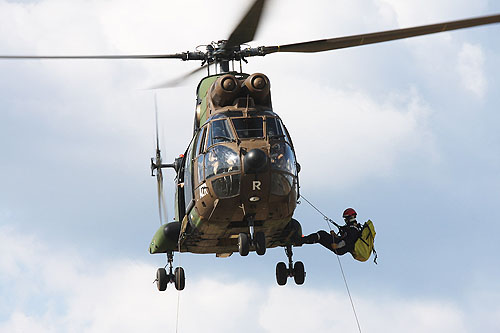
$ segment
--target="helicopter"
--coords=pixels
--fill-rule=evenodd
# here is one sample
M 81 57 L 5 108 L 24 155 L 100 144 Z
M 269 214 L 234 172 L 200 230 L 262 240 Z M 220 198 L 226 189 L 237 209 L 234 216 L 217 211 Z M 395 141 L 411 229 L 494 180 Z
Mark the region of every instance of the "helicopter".
M 292 276 L 297 284 L 304 284 L 305 274 L 304 265 L 299 261 L 292 263 L 292 247 L 296 245 L 294 240 L 301 235 L 301 224 L 292 217 L 300 194 L 299 177 L 300 169 L 290 135 L 280 118 L 272 109 L 269 79 L 263 74 L 257 73 L 250 75 L 242 72 L 241 65 L 247 58 L 281 52 L 313 53 L 380 42 L 500 22 L 500 15 L 449 22 L 411 28 L 277 46 L 265 46 L 254 48 L 241 48 L 245 43 L 252 42 L 266 1 L 256 0 L 252 5 L 228 39 L 209 44 L 204 51 L 200 51 L 161 55 L 121 56 L 32 56 L 2 56 L 2 58 L 95 58 L 99 59 L 152 58 L 165 58 L 202 61 L 202 66 L 186 76 L 190 76 L 204 69 L 208 70 L 208 76 L 202 79 L 197 88 L 193 137 L 183 155 L 170 164 L 163 164 L 157 138 L 157 153 L 151 164 L 152 173 L 157 177 L 159 203 L 161 212 L 163 192 L 163 168 L 173 168 L 176 173 L 176 220 L 160 227 L 155 234 L 149 248 L 150 253 L 166 253 L 170 272 L 161 267 L 157 272 L 157 285 L 159 290 L 165 290 L 168 283 L 173 281 L 178 290 L 184 289 L 185 277 L 183 267 L 178 267 L 173 271 L 173 252 L 213 253 L 223 258 L 237 252 L 244 257 L 253 250 L 259 255 L 265 254 L 267 248 L 284 247 L 289 260 L 288 265 L 279 262 L 276 267 L 277 284 L 283 285 Z M 160 88 L 174 86 L 177 80 L 156 87 Z M 234 62 L 240 63 L 240 72 L 234 71 Z M 210 66 L 215 67 L 215 73 L 210 75 Z

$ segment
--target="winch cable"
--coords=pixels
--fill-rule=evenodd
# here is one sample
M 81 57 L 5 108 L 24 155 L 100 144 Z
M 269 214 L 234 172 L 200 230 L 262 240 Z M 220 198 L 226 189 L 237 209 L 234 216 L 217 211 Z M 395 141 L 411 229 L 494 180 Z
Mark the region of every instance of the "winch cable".
M 163 220 L 168 224 L 168 211 L 165 199 L 163 182 L 162 163 L 160 147 L 159 133 L 158 118 L 158 109 L 157 96 L 155 92 L 154 96 L 155 116 L 155 122 L 156 130 L 155 134 L 156 144 L 156 156 L 155 163 L 157 182 L 157 186 L 158 202 L 160 225 L 163 225 Z M 178 290 L 177 297 L 176 325 L 175 333 L 179 332 L 178 331 L 179 318 L 180 306 L 180 290 Z M 179 240 L 178 245 L 179 258 L 178 262 L 180 268 L 180 261 L 181 246 Z M 162 141 L 165 142 L 165 141 L 162 137 Z M 175 282 L 175 276 L 174 278 L 174 284 Z M 153 162 L 153 158 L 151 161 Z
M 175 332 L 178 333 L 179 316 L 180 310 L 180 298 L 181 290 L 178 290 L 177 297 L 177 304 L 176 323 L 176 328 Z M 179 267 L 181 267 L 180 262 L 181 264 L 180 256 L 181 258 L 181 248 L 180 241 L 178 241 L 178 253 L 179 251 L 178 257 L 179 257 L 178 261 Z
M 359 332 L 361 333 L 362 332 L 357 314 L 351 294 L 348 285 L 340 259 L 339 255 L 335 253 L 339 264 L 341 273 L 345 284 L 346 288 L 350 301 L 353 311 Z M 304 197 L 302 193 L 301 193 L 300 197 L 303 199 L 313 208 L 320 214 L 322 215 L 331 233 L 332 229 L 330 225 L 328 222 L 329 222 L 334 225 L 338 228 L 340 229 L 340 226 L 327 216 L 324 214 L 306 198 Z

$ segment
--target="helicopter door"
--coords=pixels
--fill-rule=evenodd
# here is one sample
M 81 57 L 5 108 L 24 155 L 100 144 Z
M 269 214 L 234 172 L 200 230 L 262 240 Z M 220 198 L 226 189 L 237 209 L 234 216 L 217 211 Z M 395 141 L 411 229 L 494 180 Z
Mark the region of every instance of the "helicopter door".
M 185 203 L 189 208 L 190 202 L 194 199 L 193 192 L 194 188 L 193 187 L 193 155 L 194 147 L 195 140 L 193 139 L 188 147 L 187 152 L 185 157 L 184 174 L 184 193 Z

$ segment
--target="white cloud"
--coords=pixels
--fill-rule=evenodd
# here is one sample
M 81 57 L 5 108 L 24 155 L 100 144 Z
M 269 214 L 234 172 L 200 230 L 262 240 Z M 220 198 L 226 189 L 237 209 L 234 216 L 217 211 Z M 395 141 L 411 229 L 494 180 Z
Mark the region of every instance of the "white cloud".
M 338 331 L 345 332 L 357 332 L 357 326 L 351 305 L 344 290 L 343 291 L 309 289 L 277 288 L 269 291 L 267 304 L 261 308 L 260 319 L 262 326 L 272 332 L 282 331 L 301 332 L 307 331 L 316 332 Z M 464 315 L 458 307 L 452 304 L 435 300 L 426 300 L 418 301 L 410 299 L 405 300 L 396 298 L 391 299 L 385 298 L 380 299 L 356 296 L 354 300 L 362 331 L 379 332 L 466 332 L 464 324 Z M 299 320 L 289 320 L 295 317 Z
M 361 91 L 338 90 L 308 82 L 307 87 L 297 93 L 298 98 L 280 102 L 278 109 L 282 110 L 299 109 L 304 111 L 301 115 L 293 117 L 282 112 L 285 123 L 290 131 L 298 154 L 298 158 L 303 167 L 303 176 L 319 184 L 325 180 L 317 175 L 329 174 L 329 182 L 341 186 L 361 182 L 368 177 L 385 177 L 397 175 L 398 161 L 419 159 L 424 156 L 427 163 L 433 163 L 437 157 L 431 133 L 427 126 L 427 119 L 431 112 L 415 89 L 385 96 L 372 97 Z
M 478 97 L 484 97 L 487 88 L 487 84 L 484 72 L 484 57 L 482 49 L 479 45 L 473 45 L 468 43 L 464 43 L 458 56 L 458 71 L 461 77 L 462 84 L 466 90 L 468 90 Z
M 273 55 L 253 60 L 246 68 L 267 73 L 273 83 L 273 104 L 291 131 L 303 169 L 303 184 L 319 184 L 336 188 L 410 170 L 399 167 L 404 160 L 416 168 L 437 158 L 433 135 L 427 125 L 441 101 L 431 100 L 428 93 L 456 92 L 452 83 L 478 88 L 473 75 L 459 73 L 459 50 L 463 51 L 466 71 L 483 74 L 483 69 L 474 50 L 467 50 L 455 33 L 408 40 L 410 56 L 389 53 L 372 63 L 362 60 L 374 55 L 368 46 L 359 49 L 359 53 L 344 51 L 319 55 Z M 120 186 L 108 186 L 136 193 L 138 202 L 146 187 L 138 189 L 130 185 L 147 172 L 148 156 L 153 147 L 153 94 L 134 91 L 195 68 L 199 64 L 179 62 L 131 62 L 53 62 L 2 62 L 3 79 L 17 88 L 15 104 L 25 106 L 26 117 L 47 131 L 33 132 L 20 125 L 18 132 L 31 135 L 29 140 L 45 143 L 47 149 L 40 153 L 55 173 L 60 171 L 59 162 L 76 161 L 82 167 L 69 170 L 83 181 L 70 188 L 54 180 L 53 185 L 67 198 L 89 179 L 88 163 L 99 167 L 105 178 L 110 167 L 115 171 L 137 165 L 133 178 L 120 178 Z M 63 241 L 65 247 L 43 244 L 35 237 L 1 227 L 0 232 L 0 331 L 12 332 L 77 331 L 134 331 L 157 330 L 174 331 L 178 295 L 172 286 L 164 293 L 158 293 L 151 282 L 156 268 L 145 263 L 123 259 L 93 262 L 83 259 L 69 241 Z M 160 1 L 63 1 L 47 0 L 21 5 L 0 0 L 1 52 L 24 53 L 134 53 L 179 52 L 227 35 L 240 15 L 234 14 L 207 26 L 206 18 L 215 8 L 211 2 L 188 1 L 171 3 Z M 312 285 L 279 287 L 263 285 L 257 281 L 213 274 L 208 279 L 193 279 L 190 274 L 195 268 L 187 266 L 187 286 L 180 296 L 180 331 L 279 331 L 287 327 L 293 332 L 313 328 L 319 331 L 357 331 L 345 291 L 332 289 L 319 290 Z M 313 6 L 300 1 L 273 1 L 272 12 L 256 38 L 267 38 L 264 45 L 300 41 L 382 29 L 426 23 L 472 15 L 485 2 L 419 1 L 341 2 L 324 0 Z M 469 313 L 467 306 L 449 300 L 404 298 L 407 293 L 402 289 L 400 296 L 354 295 L 363 331 L 380 332 L 464 331 L 464 322 L 488 322 L 484 331 L 498 332 L 498 305 L 485 307 L 479 318 Z M 189 138 L 193 115 L 195 78 L 185 88 L 159 92 L 160 112 L 166 122 L 168 149 L 163 150 L 167 161 L 183 151 Z M 86 245 L 96 239 L 81 239 L 65 215 L 57 229 L 47 229 L 47 233 L 70 235 Z M 22 153 L 3 159 L 29 168 L 27 174 L 33 172 L 33 166 L 24 160 L 26 146 L 19 145 L 11 148 Z M 240 13 L 249 1 L 226 1 L 221 6 L 229 13 Z M 33 210 L 28 199 L 26 205 L 12 206 L 0 218 Z M 405 72 L 391 72 L 392 65 L 400 62 L 411 71 L 422 72 L 420 78 Z M 126 229 L 138 230 L 136 217 L 145 217 L 141 212 L 120 224 Z M 42 215 L 48 219 L 59 214 L 51 205 Z M 93 209 L 86 200 L 77 204 L 82 212 Z M 45 142 L 47 132 L 58 137 Z M 42 218 L 35 223 L 43 226 L 50 223 Z M 370 65 L 380 68 L 380 72 L 370 72 Z M 370 89 L 374 82 L 381 84 L 378 90 Z M 38 177 L 43 180 L 49 174 L 44 170 Z M 10 138 L 5 140 L 10 146 L 17 141 Z M 476 297 L 477 308 L 485 305 Z M 388 91 L 381 96 L 372 91 Z M 39 88 L 45 96 L 35 95 Z M 95 183 L 98 188 L 109 184 Z
M 322 290 L 309 286 L 263 286 L 260 282 L 246 280 L 234 281 L 232 276 L 215 276 L 199 279 L 187 279 L 186 288 L 179 296 L 171 284 L 165 293 L 159 293 L 152 283 L 155 267 L 140 262 L 120 259 L 113 262 L 88 262 L 71 252 L 65 252 L 55 246 L 48 246 L 33 237 L 4 226 L 0 230 L 0 249 L 3 259 L 0 263 L 0 277 L 14 288 L 3 291 L 2 299 L 11 300 L 7 308 L 0 308 L 0 332 L 106 332 L 110 331 L 131 332 L 154 330 L 174 331 L 179 300 L 179 332 L 213 331 L 224 332 L 286 331 L 291 332 L 326 332 L 331 330 L 353 332 L 357 330 L 351 306 L 344 290 L 326 289 Z M 371 332 L 466 332 L 465 323 L 467 316 L 458 304 L 432 299 L 406 299 L 387 295 L 380 297 L 381 290 L 367 295 L 353 294 L 362 329 Z M 498 309 L 492 308 L 487 310 L 494 314 Z M 16 294 L 23 291 L 25 295 L 19 298 Z M 36 302 L 40 303 L 34 311 L 32 307 Z M 11 262 L 6 264 L 6 256 Z
M 423 80 L 427 80 L 435 91 L 442 89 L 443 82 L 449 82 L 445 85 L 449 88 L 453 87 L 453 82 L 461 82 L 463 87 L 479 97 L 483 97 L 486 89 L 486 82 L 483 71 L 484 59 L 480 46 L 470 44 L 462 41 L 469 36 L 466 29 L 434 34 L 428 36 L 406 39 L 402 42 L 413 55 L 413 59 L 408 59 L 410 66 L 418 68 Z M 487 6 L 487 1 L 455 1 L 451 0 L 439 1 L 410 1 L 380 0 L 382 8 L 391 8 L 400 28 L 457 20 L 485 15 L 483 11 Z M 494 28 L 490 26 L 474 27 L 475 31 Z
M 402 0 L 379 0 L 378 2 L 382 5 L 391 7 L 396 15 L 400 27 L 406 27 L 424 24 L 431 24 L 449 20 L 456 20 L 470 16 L 474 16 L 474 12 L 478 12 L 486 7 L 487 1 L 481 0 L 472 2 L 465 0 L 444 0 L 438 1 L 426 0 L 422 1 Z

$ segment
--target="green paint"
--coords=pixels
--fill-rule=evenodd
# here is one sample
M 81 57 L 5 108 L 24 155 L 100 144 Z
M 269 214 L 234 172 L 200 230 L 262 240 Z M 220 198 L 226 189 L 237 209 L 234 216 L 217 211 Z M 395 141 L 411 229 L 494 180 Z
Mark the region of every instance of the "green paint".
M 199 215 L 195 206 L 190 212 L 190 219 L 192 223 L 195 227 L 197 229 L 202 221 L 202 220 Z
M 149 247 L 149 252 L 152 254 L 158 253 L 162 253 L 166 252 L 166 239 L 164 233 L 164 226 L 162 225 L 156 232 L 154 235 Z
M 177 250 L 178 244 L 177 246 L 177 242 L 173 242 L 165 237 L 164 230 L 166 225 L 164 224 L 157 229 L 149 246 L 149 252 L 152 254 L 161 253 L 165 253 L 168 251 L 173 251 Z
M 207 119 L 208 112 L 207 107 L 208 107 L 207 98 L 208 91 L 209 89 L 212 85 L 222 74 L 218 74 L 220 75 L 215 75 L 207 77 L 201 80 L 198 86 L 197 93 L 198 100 L 201 100 L 200 119 L 200 127 L 204 125 Z

